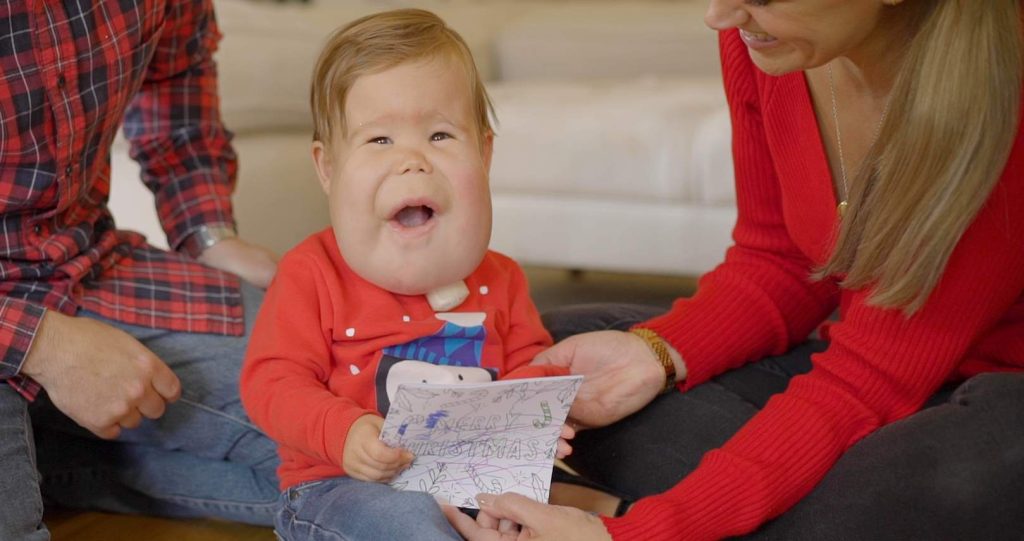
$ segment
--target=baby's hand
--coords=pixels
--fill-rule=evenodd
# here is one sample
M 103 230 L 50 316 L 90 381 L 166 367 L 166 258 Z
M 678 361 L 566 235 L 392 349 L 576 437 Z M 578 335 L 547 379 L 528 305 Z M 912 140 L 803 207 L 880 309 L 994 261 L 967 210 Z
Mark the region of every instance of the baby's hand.
M 343 450 L 342 466 L 348 476 L 361 481 L 383 482 L 388 481 L 411 464 L 414 457 L 408 450 L 392 448 L 379 439 L 384 420 L 376 415 L 368 414 L 360 417 L 350 427 Z

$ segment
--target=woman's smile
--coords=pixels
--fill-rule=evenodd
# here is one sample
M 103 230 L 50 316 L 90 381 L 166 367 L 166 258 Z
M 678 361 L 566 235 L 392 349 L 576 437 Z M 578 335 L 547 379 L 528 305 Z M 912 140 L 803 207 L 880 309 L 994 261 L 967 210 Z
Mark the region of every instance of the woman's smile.
M 749 31 L 743 29 L 739 29 L 740 36 L 745 44 L 752 49 L 763 49 L 772 47 L 778 44 L 778 40 L 777 38 L 766 33 Z

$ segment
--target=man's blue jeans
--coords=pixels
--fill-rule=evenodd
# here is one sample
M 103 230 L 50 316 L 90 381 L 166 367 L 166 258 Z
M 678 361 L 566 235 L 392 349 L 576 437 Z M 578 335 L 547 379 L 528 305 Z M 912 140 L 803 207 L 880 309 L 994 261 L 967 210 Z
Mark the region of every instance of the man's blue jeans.
M 272 525 L 278 495 L 276 469 L 278 462 L 275 443 L 249 422 L 239 399 L 238 376 L 251 329 L 264 292 L 245 283 L 242 292 L 245 307 L 246 335 L 240 337 L 172 332 L 117 323 L 88 312 L 78 313 L 122 329 L 137 338 L 173 369 L 182 383 L 182 397 L 157 421 L 146 420 L 138 429 L 124 431 L 117 441 L 102 441 L 78 426 L 42 396 L 31 406 L 4 383 L 0 389 L 0 457 L 4 474 L 0 475 L 0 491 L 5 501 L 0 507 L 0 540 L 42 540 L 50 537 L 42 523 L 43 500 L 67 507 L 178 517 L 214 517 L 260 525 Z

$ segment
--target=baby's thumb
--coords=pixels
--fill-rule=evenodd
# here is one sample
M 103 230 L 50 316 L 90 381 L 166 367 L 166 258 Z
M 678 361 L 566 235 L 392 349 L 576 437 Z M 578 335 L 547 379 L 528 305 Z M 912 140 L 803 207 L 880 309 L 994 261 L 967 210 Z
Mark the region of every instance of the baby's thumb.
M 399 462 L 402 458 L 402 449 L 391 447 L 382 441 L 378 440 L 374 440 L 372 444 L 371 451 L 372 457 L 378 461 L 390 464 Z

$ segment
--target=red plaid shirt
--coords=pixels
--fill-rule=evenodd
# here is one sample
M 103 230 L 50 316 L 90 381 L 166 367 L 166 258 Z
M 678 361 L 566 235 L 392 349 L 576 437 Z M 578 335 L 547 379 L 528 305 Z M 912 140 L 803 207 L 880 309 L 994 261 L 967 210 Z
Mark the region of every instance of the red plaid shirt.
M 200 225 L 234 225 L 230 197 L 234 186 L 236 160 L 220 118 L 213 53 L 220 38 L 210 0 L 5 0 L 0 7 L 0 302 L 0 376 L 31 399 L 39 389 L 36 383 L 18 374 L 46 308 L 72 315 L 82 308 L 125 323 L 188 332 L 241 334 L 244 328 L 238 278 L 201 265 L 178 254 L 154 249 L 137 233 L 117 230 L 108 208 L 111 143 L 123 118 L 133 157 L 142 165 L 142 179 L 155 195 L 158 214 L 171 246 L 177 246 Z

